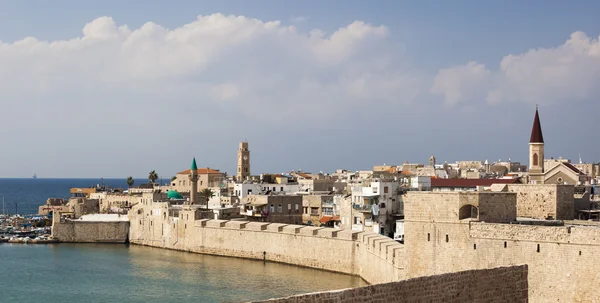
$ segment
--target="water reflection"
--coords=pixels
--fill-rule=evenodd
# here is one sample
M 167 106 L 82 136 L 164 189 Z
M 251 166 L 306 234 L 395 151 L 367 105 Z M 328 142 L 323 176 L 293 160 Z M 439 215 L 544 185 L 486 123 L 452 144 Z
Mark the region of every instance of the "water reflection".
M 101 244 L 69 244 L 43 245 L 1 244 L 0 249 L 0 265 L 4 270 L 0 282 L 7 290 L 3 291 L 2 302 L 28 302 L 42 298 L 45 303 L 64 302 L 220 302 L 236 302 L 284 296 L 312 291 L 338 289 L 365 285 L 361 278 L 276 263 L 203 255 L 148 247 Z

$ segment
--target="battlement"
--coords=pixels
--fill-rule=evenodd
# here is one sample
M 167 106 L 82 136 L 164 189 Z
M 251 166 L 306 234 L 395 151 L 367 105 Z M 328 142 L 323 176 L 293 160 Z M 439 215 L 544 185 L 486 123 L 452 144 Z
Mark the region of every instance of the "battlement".
M 157 209 L 147 209 L 143 211 L 131 211 L 130 243 L 210 254 L 248 258 L 287 263 L 356 275 L 360 276 L 370 283 L 388 282 L 398 280 L 402 275 L 404 252 L 403 246 L 390 238 L 381 235 L 348 230 L 289 224 L 230 220 L 194 219 L 193 210 L 181 210 L 179 217 L 164 216 Z

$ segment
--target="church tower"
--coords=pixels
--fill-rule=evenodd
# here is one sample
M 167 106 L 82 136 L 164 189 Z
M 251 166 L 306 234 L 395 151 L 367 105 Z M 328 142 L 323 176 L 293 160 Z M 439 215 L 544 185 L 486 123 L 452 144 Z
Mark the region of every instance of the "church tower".
M 536 110 L 531 134 L 529 146 L 529 175 L 531 183 L 542 184 L 544 183 L 544 143 L 542 131 L 539 116 L 538 109 L 536 105 Z
M 237 181 L 240 182 L 244 181 L 248 177 L 250 176 L 250 152 L 248 148 L 248 142 L 240 142 L 238 153 L 237 177 Z
M 190 192 L 190 197 L 189 204 L 192 205 L 197 203 L 198 183 L 198 170 L 195 158 L 194 156 L 193 161 L 190 170 L 189 178 L 191 187 Z

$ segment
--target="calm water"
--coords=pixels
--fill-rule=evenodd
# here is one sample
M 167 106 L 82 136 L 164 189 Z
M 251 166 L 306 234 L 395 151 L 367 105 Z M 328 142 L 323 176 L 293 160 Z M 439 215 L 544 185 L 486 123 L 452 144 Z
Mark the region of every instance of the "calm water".
M 284 296 L 314 291 L 338 289 L 365 285 L 361 278 L 281 264 L 188 253 L 133 245 L 88 244 L 18 245 L 5 243 L 0 245 L 0 283 L 2 287 L 0 302 L 37 302 L 54 303 L 83 302 L 87 303 L 100 302 L 238 302 Z
M 88 187 L 103 183 L 108 186 L 123 188 L 127 188 L 126 179 L 40 179 L 32 179 L 0 179 L 0 213 L 1 211 L 2 196 L 4 196 L 6 213 L 15 213 L 18 208 L 18 213 L 23 214 L 36 214 L 39 206 L 45 204 L 47 198 L 69 198 L 69 189 L 72 187 Z M 141 183 L 148 182 L 147 180 L 136 180 L 136 183 Z

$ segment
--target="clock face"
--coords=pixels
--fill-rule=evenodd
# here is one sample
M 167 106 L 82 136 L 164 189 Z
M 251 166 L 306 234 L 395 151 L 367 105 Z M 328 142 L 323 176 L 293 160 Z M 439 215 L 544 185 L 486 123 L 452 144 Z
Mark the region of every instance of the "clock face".
M 247 160 L 248 158 L 249 157 L 245 155 L 244 157 L 243 155 L 243 160 Z

